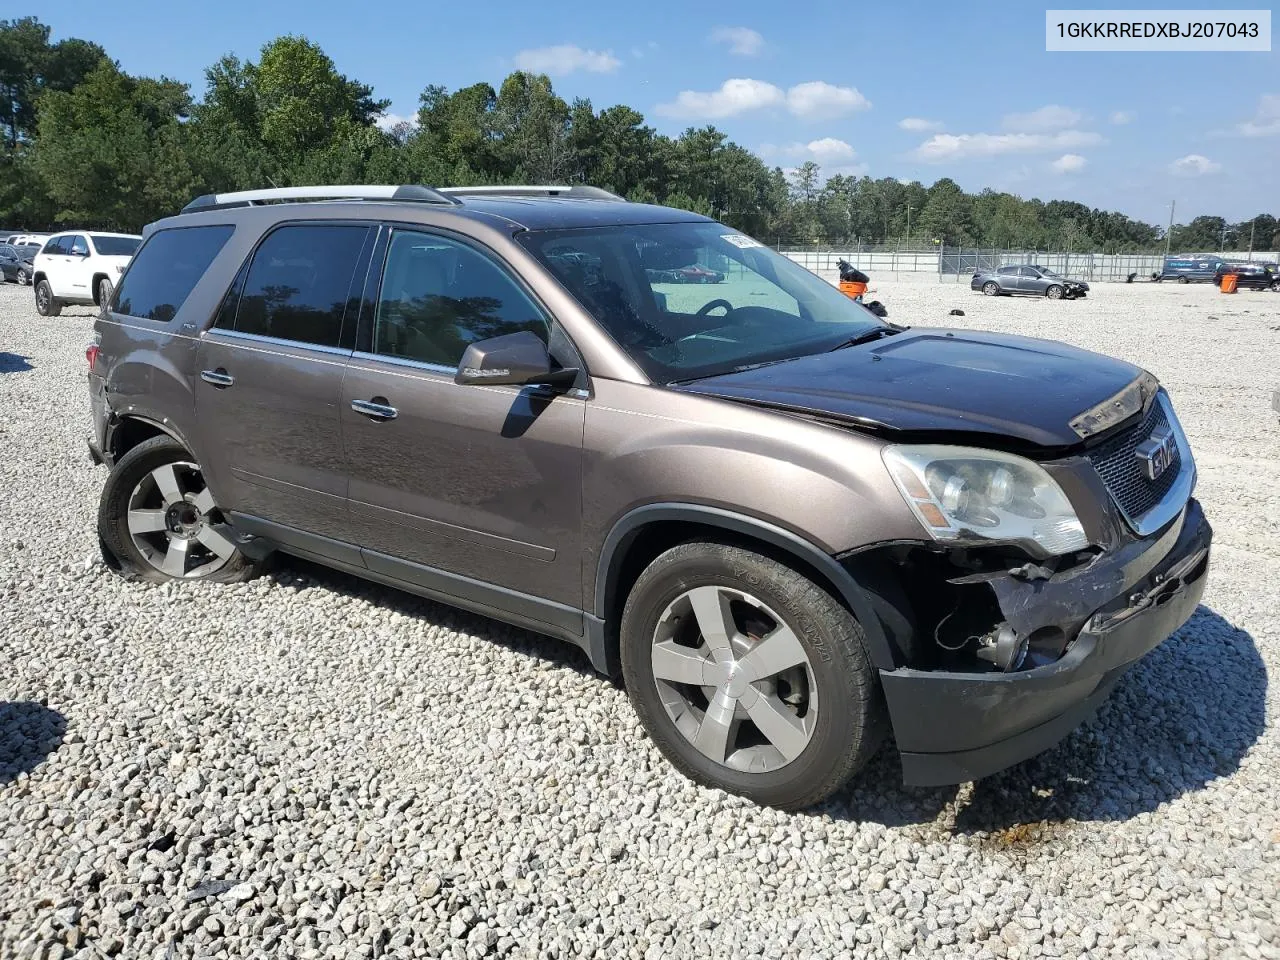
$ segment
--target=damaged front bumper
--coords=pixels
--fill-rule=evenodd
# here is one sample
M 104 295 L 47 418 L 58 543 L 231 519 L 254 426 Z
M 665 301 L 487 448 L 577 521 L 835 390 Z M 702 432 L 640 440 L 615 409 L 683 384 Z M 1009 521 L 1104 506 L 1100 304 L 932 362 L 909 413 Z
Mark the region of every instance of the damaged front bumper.
M 1130 543 L 1080 569 L 1039 580 L 1024 580 L 1007 574 L 986 577 L 1009 624 L 1023 636 L 1050 625 L 1076 636 L 1058 661 L 1017 672 L 974 673 L 900 668 L 880 673 L 907 784 L 930 785 L 959 783 L 984 777 L 1048 749 L 1095 712 L 1128 667 L 1178 629 L 1194 613 L 1204 591 L 1212 531 L 1197 500 L 1190 500 L 1180 517 L 1158 535 Z

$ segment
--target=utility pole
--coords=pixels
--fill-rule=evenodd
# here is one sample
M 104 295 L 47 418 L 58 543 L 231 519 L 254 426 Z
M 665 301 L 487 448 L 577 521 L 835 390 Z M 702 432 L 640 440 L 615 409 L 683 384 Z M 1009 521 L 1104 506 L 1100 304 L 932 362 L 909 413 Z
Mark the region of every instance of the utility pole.
M 1166 243 L 1165 258 L 1168 259 L 1170 252 L 1170 247 L 1173 225 L 1176 200 L 1170 203 L 1170 213 L 1169 224 L 1166 236 Z
M 1256 225 L 1256 218 L 1250 223 L 1250 233 L 1248 257 L 1249 262 L 1252 262 L 1252 257 L 1254 242 L 1254 233 Z
M 906 235 L 906 246 L 908 250 L 910 246 L 911 220 L 911 203 L 908 201 L 906 209 L 907 218 Z

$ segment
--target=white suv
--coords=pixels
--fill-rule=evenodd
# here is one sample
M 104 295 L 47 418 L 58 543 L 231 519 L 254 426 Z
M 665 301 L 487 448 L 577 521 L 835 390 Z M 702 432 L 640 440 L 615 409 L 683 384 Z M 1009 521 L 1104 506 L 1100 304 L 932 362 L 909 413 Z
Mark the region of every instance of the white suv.
M 140 236 L 111 233 L 78 231 L 55 234 L 48 239 L 34 260 L 33 275 L 37 312 L 43 316 L 58 316 L 65 304 L 99 305 L 109 301 L 113 288 L 141 241 Z

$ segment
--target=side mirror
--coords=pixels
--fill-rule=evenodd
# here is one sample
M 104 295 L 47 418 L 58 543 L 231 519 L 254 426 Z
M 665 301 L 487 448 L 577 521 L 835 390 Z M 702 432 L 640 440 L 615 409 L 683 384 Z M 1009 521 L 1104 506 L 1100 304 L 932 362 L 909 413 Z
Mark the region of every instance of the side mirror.
M 544 385 L 567 387 L 577 379 L 578 368 L 552 369 L 552 362 L 546 346 L 538 336 L 530 331 L 522 331 L 471 343 L 465 350 L 454 378 L 457 384 Z

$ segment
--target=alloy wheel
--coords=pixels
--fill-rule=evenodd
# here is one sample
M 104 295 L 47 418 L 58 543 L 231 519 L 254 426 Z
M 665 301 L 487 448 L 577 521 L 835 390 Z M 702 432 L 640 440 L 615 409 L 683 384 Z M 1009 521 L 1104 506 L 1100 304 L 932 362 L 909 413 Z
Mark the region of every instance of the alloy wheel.
M 731 769 L 753 773 L 766 773 L 782 768 L 802 754 L 812 738 L 818 719 L 817 686 L 808 654 L 793 629 L 759 599 L 730 587 L 702 586 L 682 593 L 666 608 L 655 629 L 651 654 L 652 671 L 661 702 L 676 729 L 705 756 Z
M 30 285 L 30 278 L 25 270 L 19 269 L 16 276 L 16 282 L 20 285 Z
M 174 462 L 161 465 L 144 476 L 133 489 L 128 502 L 127 523 L 130 537 L 135 547 L 152 567 L 173 578 L 198 578 L 218 571 L 237 551 L 226 530 L 221 513 L 217 507 L 197 465 L 187 462 Z

